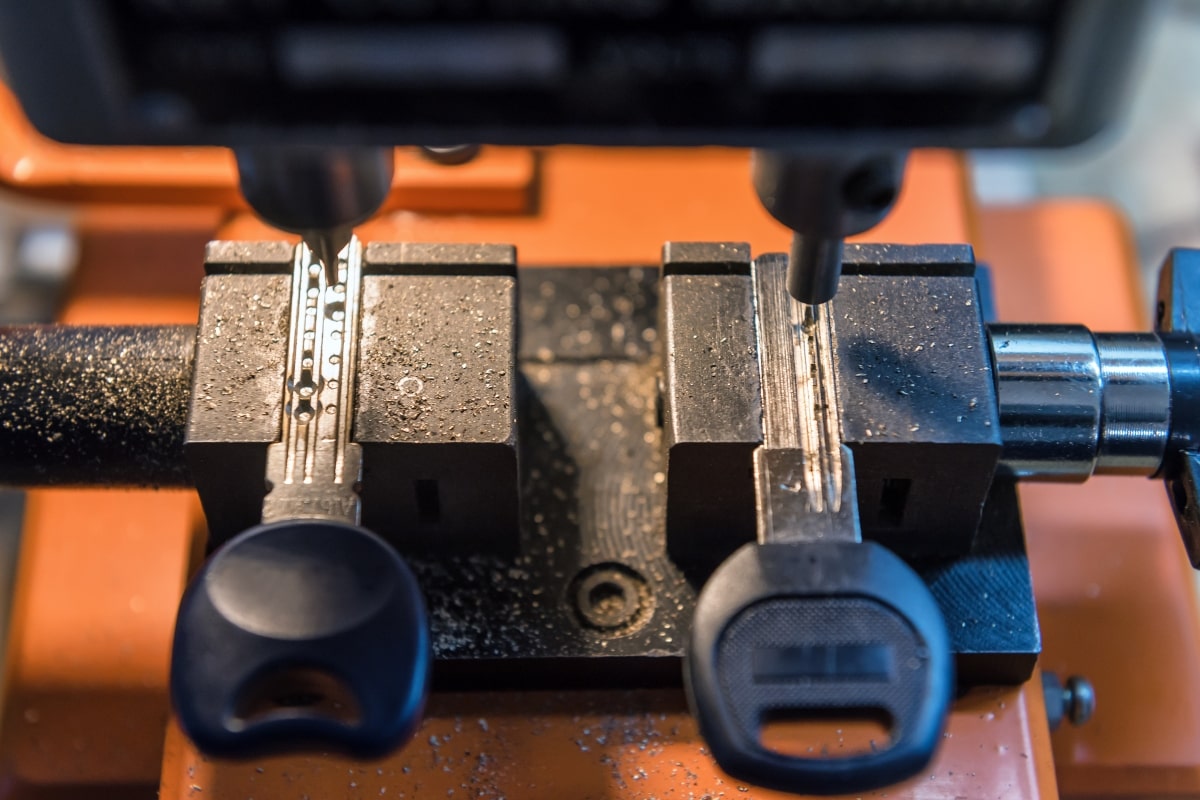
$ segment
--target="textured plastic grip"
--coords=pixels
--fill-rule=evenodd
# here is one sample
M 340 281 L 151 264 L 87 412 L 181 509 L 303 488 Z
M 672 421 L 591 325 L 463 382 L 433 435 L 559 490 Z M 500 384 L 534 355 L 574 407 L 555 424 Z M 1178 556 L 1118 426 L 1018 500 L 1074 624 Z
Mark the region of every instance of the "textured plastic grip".
M 205 755 L 224 757 L 249 757 L 282 752 L 335 750 L 358 757 L 380 756 L 404 745 L 418 726 L 428 690 L 431 652 L 427 615 L 415 577 L 394 550 L 371 532 L 346 524 L 315 519 L 274 523 L 253 528 L 227 543 L 205 564 L 183 597 L 176 626 L 170 680 L 171 698 L 182 729 Z M 315 686 L 296 688 L 295 677 L 316 676 Z M 329 702 L 325 687 L 344 702 Z
M 939 609 L 921 579 L 889 550 L 871 543 L 829 542 L 825 543 L 746 545 L 721 565 L 706 584 L 699 597 L 685 669 L 688 696 L 702 732 L 718 764 L 732 776 L 767 788 L 808 794 L 836 794 L 876 789 L 910 777 L 929 763 L 940 740 L 955 681 L 948 637 Z M 876 751 L 844 757 L 795 757 L 770 750 L 761 744 L 760 729 L 773 717 L 806 715 L 824 717 L 882 716 L 890 721 L 890 743 Z

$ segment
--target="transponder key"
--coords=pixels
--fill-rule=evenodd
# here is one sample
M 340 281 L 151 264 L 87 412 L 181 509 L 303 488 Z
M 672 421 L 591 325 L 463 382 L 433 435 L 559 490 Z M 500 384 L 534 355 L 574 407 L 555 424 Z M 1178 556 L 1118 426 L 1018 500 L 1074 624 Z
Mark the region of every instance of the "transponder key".
M 361 447 L 351 439 L 351 425 L 358 338 L 362 247 L 353 238 L 335 265 L 319 260 L 305 244 L 295 248 L 286 379 L 282 386 L 281 440 L 268 448 L 262 523 L 227 542 L 205 563 L 182 598 L 174 636 L 170 683 L 174 709 L 182 729 L 205 756 L 246 758 L 281 753 L 335 751 L 364 759 L 384 755 L 405 744 L 417 730 L 429 688 L 432 651 L 427 612 L 416 578 L 400 556 L 378 536 L 360 526 Z
M 807 794 L 832 794 L 871 790 L 911 777 L 931 761 L 941 736 L 954 686 L 953 664 L 943 617 L 924 583 L 902 560 L 880 545 L 861 542 L 852 456 L 841 442 L 833 345 L 835 335 L 830 307 L 797 304 L 785 291 L 784 260 L 766 257 L 754 264 L 765 439 L 754 458 L 759 543 L 742 546 L 713 573 L 698 598 L 685 667 L 685 681 L 692 710 L 718 764 L 733 777 L 769 788 Z M 763 729 L 772 722 L 794 720 L 856 720 L 866 718 L 883 722 L 887 741 L 872 742 L 870 750 L 840 757 L 821 750 L 804 756 L 776 751 L 763 743 Z

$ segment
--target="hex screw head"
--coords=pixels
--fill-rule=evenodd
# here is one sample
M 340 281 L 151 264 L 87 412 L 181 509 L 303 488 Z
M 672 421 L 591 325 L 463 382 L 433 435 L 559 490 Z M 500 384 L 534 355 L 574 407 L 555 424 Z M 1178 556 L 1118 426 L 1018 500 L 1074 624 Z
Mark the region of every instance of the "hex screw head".
M 618 563 L 606 563 L 592 566 L 581 571 L 572 582 L 570 601 L 584 627 L 609 635 L 624 635 L 633 632 L 645 623 L 653 609 L 652 597 L 645 579 L 635 571 Z

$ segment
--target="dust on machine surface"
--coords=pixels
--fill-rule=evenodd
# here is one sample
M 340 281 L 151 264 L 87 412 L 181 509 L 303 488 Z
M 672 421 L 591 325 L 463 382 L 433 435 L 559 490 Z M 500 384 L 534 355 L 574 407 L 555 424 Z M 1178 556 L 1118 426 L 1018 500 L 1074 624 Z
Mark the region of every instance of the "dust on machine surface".
M 1123 474 L 1165 481 L 1187 553 L 1200 563 L 1200 342 L 1191 327 L 1200 289 L 1200 254 L 1177 250 L 1163 267 L 1153 331 L 1098 332 L 1079 325 L 996 322 L 992 281 L 964 241 L 846 242 L 875 228 L 930 167 L 916 147 L 1056 147 L 1085 140 L 1114 112 L 1138 28 L 1139 4 L 1101 0 L 947 3 L 622 0 L 606 3 L 493 0 L 445 3 L 51 1 L 0 8 L 0 53 L 9 87 L 39 133 L 76 147 L 232 148 L 239 191 L 255 217 L 225 226 L 285 231 L 288 242 L 217 238 L 194 257 L 205 268 L 195 325 L 0 327 L 0 483 L 25 487 L 192 487 L 204 511 L 204 553 L 179 600 L 170 659 L 171 753 L 187 747 L 203 763 L 383 763 L 438 746 L 438 735 L 413 736 L 465 698 L 489 696 L 511 716 L 544 714 L 545 691 L 597 718 L 686 699 L 705 768 L 744 790 L 829 795 L 904 788 L 936 764 L 968 773 L 946 727 L 980 692 L 1003 691 L 1043 709 L 1021 719 L 1024 739 L 1048 751 L 1046 725 L 1086 722 L 1097 704 L 1089 682 L 1037 670 L 1043 641 L 1017 484 Z M 600 232 L 571 241 L 574 256 L 518 266 L 518 248 L 570 201 L 618 212 L 575 184 L 573 201 L 549 189 L 581 145 L 610 148 L 622 159 L 686 157 L 656 149 L 716 145 L 749 152 L 695 151 L 696 161 L 743 158 L 745 193 L 728 192 L 728 218 L 757 221 L 710 242 L 673 236 L 690 212 L 659 207 L 663 246 L 638 263 L 608 261 Z M 417 175 L 443 215 L 455 213 L 453 177 L 481 167 L 496 147 L 540 147 L 494 241 L 425 235 L 454 225 L 392 216 L 397 189 Z M 683 764 L 655 792 L 696 791 L 698 776 Z M 863 722 L 874 732 L 860 747 L 843 747 L 842 730 Z M 765 229 L 786 247 L 759 252 Z M 537 785 L 508 775 L 509 795 Z

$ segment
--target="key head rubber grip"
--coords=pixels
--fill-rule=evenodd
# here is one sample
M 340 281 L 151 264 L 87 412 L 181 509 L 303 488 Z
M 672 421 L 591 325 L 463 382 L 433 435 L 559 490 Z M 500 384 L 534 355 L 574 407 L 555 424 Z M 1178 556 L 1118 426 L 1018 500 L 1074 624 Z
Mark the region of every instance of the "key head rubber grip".
M 321 520 L 296 520 L 258 526 L 229 541 L 208 560 L 184 594 L 177 619 L 170 677 L 171 698 L 182 729 L 206 756 L 253 757 L 276 753 L 333 750 L 365 759 L 386 754 L 408 742 L 419 723 L 429 685 L 431 642 L 424 601 L 412 572 L 394 550 L 371 532 L 348 524 Z
M 941 737 L 954 687 L 953 663 L 943 616 L 922 580 L 888 549 L 872 543 L 824 542 L 796 544 L 745 545 L 721 565 L 704 586 L 697 604 L 685 666 L 685 682 L 693 712 L 717 763 L 733 777 L 767 788 L 807 794 L 838 794 L 872 790 L 909 778 L 930 763 Z M 891 741 L 876 751 L 843 757 L 799 757 L 776 752 L 760 743 L 764 724 L 779 718 L 851 718 L 865 716 L 886 718 Z

